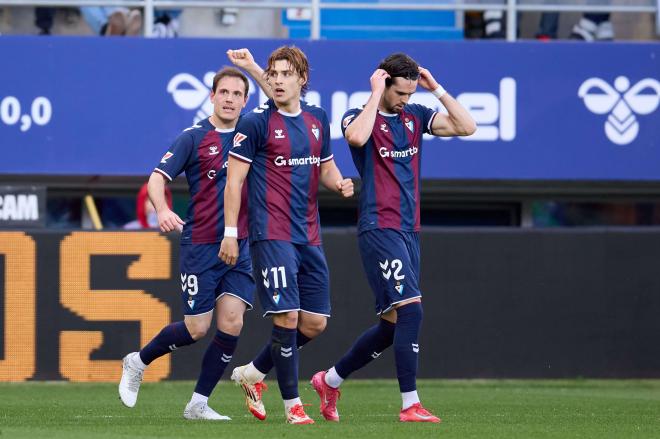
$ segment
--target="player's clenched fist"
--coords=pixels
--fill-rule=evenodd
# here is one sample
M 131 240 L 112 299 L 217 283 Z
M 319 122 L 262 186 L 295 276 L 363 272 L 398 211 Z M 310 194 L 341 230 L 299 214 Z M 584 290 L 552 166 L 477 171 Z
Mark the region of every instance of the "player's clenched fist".
M 385 80 L 391 76 L 383 69 L 376 69 L 372 75 L 370 79 L 372 93 L 377 94 L 382 94 L 385 88 Z
M 178 215 L 169 209 L 165 209 L 157 213 L 159 227 L 161 231 L 166 233 L 175 230 L 181 231 L 183 226 L 185 223 Z
M 219 257 L 222 261 L 228 265 L 235 265 L 239 254 L 239 250 L 238 243 L 236 238 L 226 237 L 222 240 L 219 252 Z
M 246 68 L 250 66 L 254 63 L 254 58 L 250 52 L 246 47 L 241 49 L 231 50 L 227 50 L 226 54 L 231 62 L 238 67 L 242 68 Z
M 340 193 L 341 193 L 343 197 L 348 198 L 354 195 L 354 186 L 353 181 L 349 178 L 345 178 L 347 179 L 338 180 L 336 183 L 337 188 Z

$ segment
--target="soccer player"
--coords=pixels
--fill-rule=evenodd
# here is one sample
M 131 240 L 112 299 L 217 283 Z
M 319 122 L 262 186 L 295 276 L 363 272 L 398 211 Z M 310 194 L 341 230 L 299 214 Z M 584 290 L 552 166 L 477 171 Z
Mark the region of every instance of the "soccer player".
M 343 178 L 334 161 L 330 146 L 329 122 L 324 110 L 300 101 L 308 86 L 309 68 L 307 58 L 299 48 L 283 46 L 275 50 L 268 59 L 266 77 L 274 97 L 239 121 L 230 156 L 225 199 L 225 237 L 221 245 L 220 256 L 227 264 L 235 264 L 240 257 L 237 229 L 242 187 L 247 175 L 250 250 L 256 275 L 257 290 L 266 315 L 272 315 L 273 327 L 270 341 L 251 364 L 234 369 L 231 378 L 244 388 L 249 411 L 260 420 L 265 419 L 266 414 L 261 398 L 264 376 L 274 364 L 284 405 L 287 422 L 291 424 L 310 424 L 315 422 L 306 415 L 298 392 L 298 348 L 323 331 L 330 311 L 328 270 L 321 243 L 317 198 L 318 182 L 345 197 L 353 196 L 353 182 Z
M 235 350 L 243 322 L 243 312 L 252 306 L 254 289 L 247 237 L 247 211 L 239 215 L 238 240 L 239 250 L 236 263 L 229 267 L 218 258 L 219 245 L 224 233 L 223 203 L 228 153 L 239 117 L 248 100 L 248 78 L 235 67 L 225 67 L 215 75 L 210 96 L 214 109 L 211 116 L 184 130 L 164 156 L 149 178 L 148 187 L 149 196 L 157 211 L 159 228 L 163 233 L 182 229 L 180 252 L 180 274 L 184 320 L 166 326 L 160 333 L 138 352 L 129 353 L 123 360 L 123 371 L 119 389 L 120 398 L 127 407 L 135 407 L 144 369 L 154 360 L 180 347 L 193 344 L 207 333 L 215 310 L 217 330 L 203 357 L 200 375 L 190 401 L 184 409 L 185 419 L 230 420 L 227 416 L 220 415 L 207 405 L 208 398 L 221 377 Z M 165 196 L 165 184 L 185 170 L 191 197 L 185 222 L 169 208 Z M 263 72 L 246 49 L 226 52 L 234 64 L 243 68 L 264 88 Z
M 330 370 L 317 372 L 310 381 L 321 399 L 320 410 L 325 419 L 338 422 L 339 416 L 336 407 L 340 385 L 353 372 L 365 366 L 389 346 L 394 345 L 395 361 L 402 403 L 399 419 L 404 422 L 441 422 L 438 418 L 422 407 L 416 389 L 416 380 L 419 348 L 418 339 L 422 318 L 421 293 L 419 287 L 420 172 L 423 132 L 438 136 L 470 135 L 476 130 L 475 123 L 466 110 L 440 86 L 431 73 L 405 54 L 397 53 L 387 57 L 370 78 L 372 92 L 364 107 L 348 110 L 342 120 L 342 128 L 357 169 L 362 179 L 362 189 L 359 199 L 358 243 L 365 271 L 376 300 L 376 311 L 380 318 L 378 323 L 363 333 L 343 357 Z M 435 95 L 448 111 L 448 115 L 438 113 L 424 106 L 408 103 L 418 84 Z

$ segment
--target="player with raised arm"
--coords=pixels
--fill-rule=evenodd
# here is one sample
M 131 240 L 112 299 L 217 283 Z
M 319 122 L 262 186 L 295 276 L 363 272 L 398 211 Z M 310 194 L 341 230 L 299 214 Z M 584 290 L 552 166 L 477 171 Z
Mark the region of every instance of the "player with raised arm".
M 422 318 L 421 292 L 419 288 L 420 252 L 419 248 L 421 161 L 422 135 L 428 133 L 437 136 L 463 136 L 473 134 L 477 126 L 468 112 L 440 86 L 431 73 L 405 54 L 397 53 L 387 57 L 370 78 L 372 92 L 365 106 L 347 111 L 342 120 L 342 128 L 357 169 L 362 179 L 362 188 L 359 198 L 358 242 L 364 268 L 375 297 L 379 322 L 362 334 L 344 356 L 330 370 L 317 372 L 310 381 L 321 399 L 320 410 L 326 420 L 339 421 L 339 415 L 336 406 L 341 383 L 353 372 L 367 365 L 389 346 L 394 345 L 395 362 L 402 402 L 399 420 L 405 422 L 441 422 L 438 418 L 422 407 L 416 389 L 419 346 L 418 339 Z M 419 85 L 435 95 L 448 111 L 447 116 L 421 105 L 407 103 Z
M 218 258 L 219 245 L 224 235 L 223 203 L 228 153 L 241 112 L 247 103 L 249 83 L 247 77 L 235 67 L 225 67 L 215 75 L 210 96 L 214 109 L 211 116 L 184 130 L 164 156 L 149 178 L 148 187 L 149 196 L 157 211 L 159 227 L 162 232 L 182 230 L 180 250 L 180 274 L 184 320 L 170 324 L 139 351 L 128 354 L 123 361 L 123 372 L 119 387 L 120 398 L 126 407 L 134 407 L 145 368 L 154 360 L 180 347 L 192 344 L 207 333 L 215 310 L 217 330 L 203 357 L 200 375 L 191 398 L 183 413 L 186 419 L 229 420 L 227 416 L 220 415 L 207 405 L 208 398 L 220 379 L 235 350 L 243 322 L 243 314 L 247 308 L 252 308 L 254 289 L 247 237 L 247 211 L 239 215 L 239 253 L 235 265 L 227 265 Z M 164 196 L 165 184 L 185 170 L 191 197 L 185 222 L 169 208 Z M 234 64 L 244 68 L 264 88 L 263 72 L 246 49 L 226 52 Z
M 240 256 L 237 229 L 243 184 L 247 176 L 250 250 L 256 275 L 257 290 L 266 315 L 272 315 L 273 327 L 270 340 L 251 364 L 235 368 L 231 378 L 244 388 L 248 409 L 257 419 L 265 420 L 266 414 L 261 398 L 264 376 L 274 364 L 288 424 L 309 424 L 315 422 L 306 415 L 298 392 L 298 348 L 324 330 L 330 310 L 328 269 L 321 244 L 317 197 L 319 183 L 345 197 L 353 196 L 353 182 L 343 178 L 334 161 L 330 146 L 330 130 L 326 111 L 301 101 L 308 84 L 309 66 L 304 54 L 299 48 L 283 46 L 270 55 L 265 71 L 274 97 L 239 121 L 230 156 L 225 199 L 225 237 L 221 245 L 220 256 L 227 264 L 234 264 Z

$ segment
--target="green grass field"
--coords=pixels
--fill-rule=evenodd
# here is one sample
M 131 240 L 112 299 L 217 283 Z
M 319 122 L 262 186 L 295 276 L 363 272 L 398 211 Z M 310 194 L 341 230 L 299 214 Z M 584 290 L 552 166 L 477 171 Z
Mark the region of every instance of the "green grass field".
M 170 438 L 259 437 L 263 439 L 308 437 L 329 438 L 369 438 L 373 437 L 444 438 L 660 438 L 660 381 L 656 380 L 537 380 L 482 380 L 476 381 L 420 380 L 418 388 L 424 404 L 443 419 L 442 424 L 404 424 L 397 421 L 401 401 L 395 380 L 371 381 L 356 380 L 345 383 L 339 406 L 341 423 L 325 422 L 319 414 L 317 396 L 307 383 L 301 383 L 301 396 L 304 403 L 312 403 L 307 412 L 318 421 L 311 426 L 289 426 L 284 423 L 283 409 L 276 383 L 272 382 L 264 398 L 270 416 L 263 422 L 254 419 L 244 408 L 241 390 L 225 381 L 219 385 L 210 401 L 210 406 L 234 419 L 228 422 L 186 421 L 181 416 L 193 387 L 192 382 L 168 382 L 143 385 L 137 406 L 133 409 L 123 407 L 118 398 L 115 384 L 27 383 L 0 383 L 0 434 L 1 438 Z

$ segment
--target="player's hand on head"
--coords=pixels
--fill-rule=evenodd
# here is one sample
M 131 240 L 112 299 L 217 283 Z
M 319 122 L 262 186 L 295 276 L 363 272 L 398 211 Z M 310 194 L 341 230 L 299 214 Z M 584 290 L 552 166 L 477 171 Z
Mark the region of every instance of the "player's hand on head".
M 419 71 L 420 77 L 419 75 L 418 83 L 421 87 L 427 90 L 432 91 L 438 88 L 439 84 L 435 79 L 429 70 L 420 66 Z
M 157 213 L 158 219 L 159 227 L 161 231 L 167 233 L 175 230 L 182 231 L 183 226 L 186 223 L 175 213 L 171 209 L 166 209 Z
M 253 64 L 254 63 L 254 59 L 250 51 L 246 48 L 232 50 L 231 49 L 226 52 L 229 59 L 232 63 L 238 67 L 245 68 Z
M 237 238 L 228 237 L 224 237 L 221 243 L 219 252 L 218 256 L 225 264 L 230 265 L 235 265 L 237 261 L 239 252 L 238 243 Z
M 338 190 L 341 195 L 346 198 L 353 196 L 354 192 L 354 182 L 349 178 L 345 178 L 347 179 L 337 180 L 336 185 Z
M 372 75 L 370 79 L 371 87 L 373 94 L 382 94 L 385 88 L 385 80 L 391 76 L 383 69 L 376 69 Z

